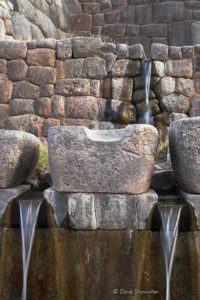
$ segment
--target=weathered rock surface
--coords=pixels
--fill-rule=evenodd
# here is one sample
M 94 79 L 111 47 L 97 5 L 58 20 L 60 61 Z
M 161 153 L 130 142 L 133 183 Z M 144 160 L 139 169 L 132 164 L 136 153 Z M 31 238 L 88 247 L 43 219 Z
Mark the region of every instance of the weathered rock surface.
M 149 188 L 157 145 L 158 136 L 155 128 L 149 125 L 132 125 L 120 130 L 98 131 L 92 130 L 82 127 L 55 127 L 50 129 L 48 141 L 49 145 L 49 155 L 50 167 L 54 188 L 59 191 L 70 192 L 98 192 L 121 193 L 139 194 L 145 192 Z
M 1 166 L 0 183 L 0 188 L 7 188 L 16 186 L 20 184 L 33 170 L 37 162 L 39 153 L 39 140 L 34 136 L 28 133 L 14 131 L 0 130 L 0 162 Z
M 158 200 L 158 197 L 154 190 L 149 190 L 145 193 L 138 195 L 117 194 L 93 193 L 71 193 L 59 192 L 51 188 L 44 191 L 44 196 L 46 200 L 52 208 L 56 226 L 81 230 L 91 230 L 102 229 L 113 230 L 132 229 L 136 230 L 141 229 L 147 229 L 151 218 L 153 208 L 156 204 Z
M 198 194 L 194 194 L 186 192 L 181 190 L 180 193 L 183 199 L 189 203 L 193 211 L 196 218 L 196 221 L 197 229 L 200 230 L 200 195 Z
M 200 177 L 200 160 L 199 162 L 200 142 L 199 138 L 200 130 L 200 117 L 194 118 L 188 118 L 179 120 L 172 122 L 169 131 L 169 135 L 170 151 L 173 168 L 178 182 L 182 190 L 191 193 L 200 193 L 200 187 L 199 183 Z
M 0 189 L 0 225 L 4 227 L 4 226 L 8 227 L 8 225 L 5 219 L 5 215 L 4 215 L 8 206 L 11 202 L 13 200 L 23 194 L 30 190 L 32 188 L 28 185 L 20 185 L 12 188 Z

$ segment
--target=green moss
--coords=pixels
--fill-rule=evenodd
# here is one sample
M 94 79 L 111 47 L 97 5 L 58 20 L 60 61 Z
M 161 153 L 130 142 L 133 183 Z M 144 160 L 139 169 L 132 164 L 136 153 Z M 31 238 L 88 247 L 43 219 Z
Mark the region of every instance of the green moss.
M 43 144 L 40 145 L 40 150 L 38 163 L 36 169 L 37 173 L 39 173 L 39 174 L 47 172 L 49 168 L 48 155 L 48 146 Z

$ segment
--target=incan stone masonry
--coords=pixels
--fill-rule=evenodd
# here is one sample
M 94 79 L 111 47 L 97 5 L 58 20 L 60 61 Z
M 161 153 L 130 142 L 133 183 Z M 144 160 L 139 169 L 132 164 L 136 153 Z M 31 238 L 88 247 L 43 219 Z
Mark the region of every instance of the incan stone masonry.
M 39 136 L 47 136 L 49 127 L 63 125 L 82 125 L 98 128 L 106 122 L 113 122 L 115 126 L 136 123 L 139 118 L 144 111 L 145 96 L 144 89 L 144 78 L 141 73 L 141 61 L 145 56 L 143 46 L 138 44 L 130 46 L 126 44 L 117 45 L 113 43 L 103 42 L 100 38 L 88 37 L 77 37 L 57 41 L 53 39 L 26 42 L 20 41 L 0 41 L 0 128 L 23 130 Z M 153 44 L 151 49 L 152 63 L 152 71 L 150 97 L 150 104 L 155 124 L 157 128 L 169 126 L 173 113 L 191 116 L 199 116 L 200 82 L 200 53 L 200 45 L 192 46 L 177 47 L 158 44 Z

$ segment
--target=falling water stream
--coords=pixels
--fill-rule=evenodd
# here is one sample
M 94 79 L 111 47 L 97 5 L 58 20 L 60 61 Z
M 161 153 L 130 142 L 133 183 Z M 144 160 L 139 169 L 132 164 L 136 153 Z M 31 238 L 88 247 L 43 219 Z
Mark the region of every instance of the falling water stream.
M 164 255 L 165 266 L 166 278 L 166 300 L 170 300 L 170 284 L 172 271 L 175 252 L 177 239 L 178 235 L 179 223 L 181 211 L 181 206 L 170 205 L 160 205 L 159 208 L 160 213 L 161 217 L 162 228 L 161 233 L 162 246 Z
M 20 222 L 21 228 L 22 244 L 22 248 L 23 270 L 23 284 L 22 295 L 21 300 L 26 300 L 27 292 L 27 281 L 29 265 L 30 261 L 31 253 L 34 237 L 36 224 L 39 211 L 42 201 L 36 200 L 19 200 L 20 212 Z
M 141 115 L 141 123 L 150 124 L 152 123 L 152 118 L 150 105 L 149 100 L 150 85 L 151 81 L 151 73 L 152 65 L 151 60 L 146 59 L 142 61 L 142 72 L 144 76 L 145 82 L 145 107 L 144 112 L 142 117 Z

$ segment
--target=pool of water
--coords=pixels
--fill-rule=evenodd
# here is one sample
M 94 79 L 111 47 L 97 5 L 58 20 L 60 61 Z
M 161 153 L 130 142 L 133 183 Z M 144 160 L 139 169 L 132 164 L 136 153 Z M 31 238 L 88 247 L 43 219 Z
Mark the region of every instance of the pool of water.
M 89 232 L 52 228 L 37 228 L 33 246 L 28 279 L 28 300 L 96 300 L 165 299 L 165 276 L 164 263 L 159 232 L 147 231 L 99 231 Z M 200 299 L 200 260 L 200 232 L 179 233 L 171 281 L 171 300 L 185 299 L 190 300 Z M 19 228 L 1 228 L 0 233 L 0 300 L 20 300 L 22 288 L 22 267 L 21 234 Z

